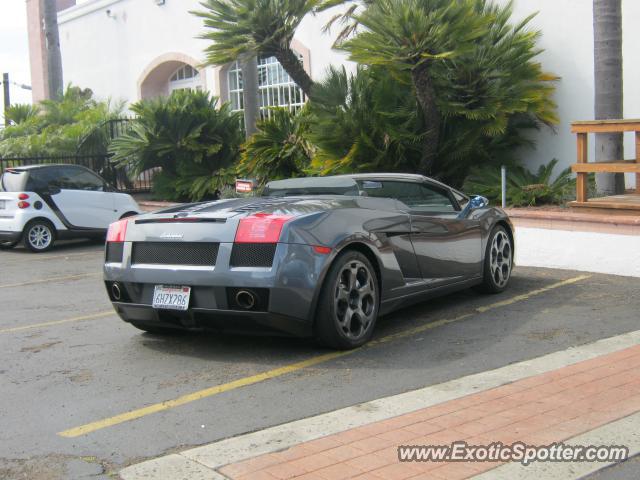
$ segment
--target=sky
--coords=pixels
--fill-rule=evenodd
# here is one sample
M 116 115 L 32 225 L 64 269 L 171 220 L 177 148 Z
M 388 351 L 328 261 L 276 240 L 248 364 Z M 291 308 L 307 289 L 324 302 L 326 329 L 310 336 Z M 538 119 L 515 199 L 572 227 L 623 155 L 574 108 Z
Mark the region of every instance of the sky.
M 0 73 L 9 72 L 10 80 L 17 83 L 30 85 L 30 75 L 28 41 L 26 13 L 26 5 L 25 0 L 0 0 Z M 31 92 L 11 84 L 10 89 L 11 103 L 31 103 Z

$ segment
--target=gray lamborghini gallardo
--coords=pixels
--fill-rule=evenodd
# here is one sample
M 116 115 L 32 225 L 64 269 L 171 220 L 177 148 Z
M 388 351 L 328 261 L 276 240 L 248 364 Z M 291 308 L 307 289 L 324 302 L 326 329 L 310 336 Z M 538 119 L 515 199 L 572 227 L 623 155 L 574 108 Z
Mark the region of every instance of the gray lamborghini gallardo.
M 261 197 L 255 197 L 186 204 L 112 223 L 107 236 L 104 277 L 108 294 L 119 317 L 140 329 L 153 333 L 168 333 L 177 329 L 239 331 L 313 336 L 322 344 L 343 350 L 360 346 L 372 337 L 377 317 L 405 306 L 460 289 L 475 287 L 494 294 L 507 288 L 514 262 L 514 228 L 503 210 L 489 206 L 485 197 L 470 197 L 435 180 L 414 174 L 360 174 L 352 175 L 281 180 L 268 183 Z

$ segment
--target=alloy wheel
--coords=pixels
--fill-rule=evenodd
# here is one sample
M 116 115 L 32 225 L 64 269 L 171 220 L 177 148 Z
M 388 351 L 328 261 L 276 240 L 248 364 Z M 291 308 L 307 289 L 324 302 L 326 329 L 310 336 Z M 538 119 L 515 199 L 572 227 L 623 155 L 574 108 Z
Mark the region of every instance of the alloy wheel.
M 344 335 L 351 340 L 358 340 L 367 334 L 375 318 L 377 303 L 374 278 L 366 265 L 360 261 L 354 260 L 345 264 L 339 273 L 334 296 L 334 309 L 338 325 Z
M 51 244 L 52 240 L 52 233 L 49 227 L 45 225 L 41 224 L 37 224 L 29 229 L 28 234 L 28 239 L 29 243 L 34 249 L 39 250 L 43 250 L 47 248 Z
M 497 287 L 502 288 L 507 284 L 510 276 L 512 265 L 512 251 L 510 239 L 504 231 L 500 230 L 493 237 L 490 253 L 490 267 L 492 277 Z

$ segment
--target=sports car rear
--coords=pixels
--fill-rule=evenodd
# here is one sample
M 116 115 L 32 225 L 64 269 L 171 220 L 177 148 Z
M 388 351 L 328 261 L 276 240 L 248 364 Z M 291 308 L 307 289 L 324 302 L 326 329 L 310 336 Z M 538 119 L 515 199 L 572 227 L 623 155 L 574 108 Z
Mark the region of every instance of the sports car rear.
M 319 245 L 283 242 L 287 231 L 295 221 L 305 216 L 322 214 L 321 212 L 303 213 L 281 210 L 267 201 L 257 202 L 253 199 L 199 204 L 141 216 L 112 224 L 107 239 L 104 270 L 106 288 L 117 312 L 126 321 L 147 327 L 279 332 L 305 336 L 311 333 L 311 308 L 319 274 L 325 266 L 331 250 Z

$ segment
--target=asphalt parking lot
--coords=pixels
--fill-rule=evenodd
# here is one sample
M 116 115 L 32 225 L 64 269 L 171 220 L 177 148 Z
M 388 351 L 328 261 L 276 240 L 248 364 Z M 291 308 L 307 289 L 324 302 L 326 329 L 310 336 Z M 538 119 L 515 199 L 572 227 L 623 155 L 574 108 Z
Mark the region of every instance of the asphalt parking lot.
M 144 334 L 119 320 L 112 312 L 101 281 L 102 247 L 93 242 L 65 243 L 47 254 L 33 255 L 20 248 L 0 254 L 0 479 L 114 478 L 121 466 L 166 453 L 482 371 L 638 329 L 640 305 L 640 278 L 532 268 L 516 268 L 510 290 L 498 296 L 484 296 L 469 290 L 401 311 L 380 320 L 372 345 L 345 355 L 318 348 L 311 341 L 283 338 L 189 334 L 166 337 Z

